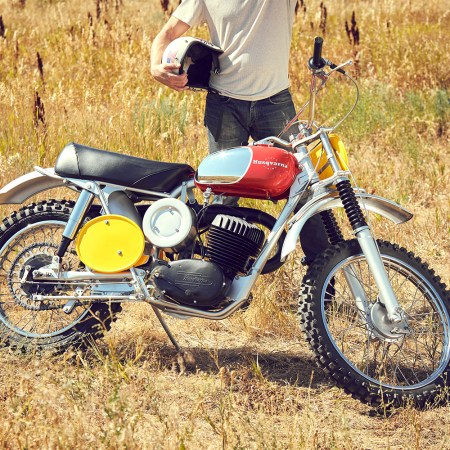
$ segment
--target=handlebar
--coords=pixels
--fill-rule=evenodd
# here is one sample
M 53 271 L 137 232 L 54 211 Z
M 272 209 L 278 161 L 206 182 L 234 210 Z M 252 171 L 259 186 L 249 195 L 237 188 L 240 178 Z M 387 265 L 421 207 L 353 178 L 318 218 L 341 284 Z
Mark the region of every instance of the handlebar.
M 314 48 L 313 57 L 309 59 L 309 60 L 308 64 L 310 69 L 315 70 L 319 70 L 323 68 L 326 64 L 326 61 L 321 57 L 322 51 L 323 40 L 321 37 L 317 36 L 314 41 Z
M 314 40 L 314 46 L 313 57 L 309 59 L 308 63 L 309 69 L 315 71 L 319 70 L 328 65 L 332 70 L 336 69 L 339 73 L 345 74 L 345 71 L 341 68 L 337 68 L 338 66 L 330 61 L 326 59 L 322 58 L 322 54 L 323 38 L 317 36 Z
M 308 61 L 308 66 L 311 72 L 310 98 L 296 114 L 290 122 L 286 124 L 285 128 L 280 132 L 279 136 L 288 131 L 293 124 L 297 122 L 301 113 L 309 106 L 309 119 L 303 124 L 299 124 L 300 135 L 293 135 L 293 137 L 303 136 L 301 142 L 308 140 L 311 136 L 316 137 L 316 133 L 313 134 L 313 127 L 329 132 L 337 128 L 353 111 L 359 99 L 359 89 L 354 79 L 346 73 L 343 67 L 353 64 L 351 60 L 345 62 L 337 65 L 322 57 L 323 38 L 317 36 L 314 40 L 314 48 L 313 55 Z M 339 72 L 348 78 L 354 85 L 356 89 L 356 97 L 355 102 L 348 113 L 335 125 L 331 128 L 319 127 L 314 123 L 315 113 L 315 105 L 316 95 L 324 86 L 333 72 Z M 271 137 L 264 140 L 258 141 L 257 144 L 275 143 L 281 146 L 286 146 L 284 142 L 276 141 Z M 324 69 L 327 65 L 331 70 L 327 71 Z

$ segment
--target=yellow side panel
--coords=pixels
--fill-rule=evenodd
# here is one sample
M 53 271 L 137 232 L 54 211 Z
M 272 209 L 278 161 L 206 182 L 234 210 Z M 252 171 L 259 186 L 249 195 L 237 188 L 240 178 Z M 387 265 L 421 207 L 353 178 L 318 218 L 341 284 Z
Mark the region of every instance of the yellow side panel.
M 76 251 L 81 261 L 92 270 L 103 273 L 116 273 L 124 271 L 134 266 L 143 259 L 143 255 L 145 244 L 145 239 L 141 228 L 133 221 L 125 217 L 118 215 L 106 215 L 97 217 L 85 224 L 78 234 L 76 241 Z

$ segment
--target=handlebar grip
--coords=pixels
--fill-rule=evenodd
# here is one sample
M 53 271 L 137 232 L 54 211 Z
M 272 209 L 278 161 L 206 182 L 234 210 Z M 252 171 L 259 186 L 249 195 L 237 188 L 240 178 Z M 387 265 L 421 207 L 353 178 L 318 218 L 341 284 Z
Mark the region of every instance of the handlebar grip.
M 326 61 L 321 57 L 322 51 L 323 40 L 322 38 L 317 36 L 314 41 L 314 50 L 313 57 L 309 59 L 308 64 L 309 68 L 312 70 L 319 70 L 323 68 L 326 64 Z
M 318 36 L 314 38 L 314 46 L 313 61 L 312 61 L 314 66 L 318 68 L 321 67 L 322 60 L 321 56 L 322 52 L 323 38 L 322 38 Z

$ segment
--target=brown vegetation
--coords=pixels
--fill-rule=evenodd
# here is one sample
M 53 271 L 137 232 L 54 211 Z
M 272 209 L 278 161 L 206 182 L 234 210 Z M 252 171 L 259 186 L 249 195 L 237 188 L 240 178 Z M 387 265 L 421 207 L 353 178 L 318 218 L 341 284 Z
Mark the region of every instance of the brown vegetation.
M 408 408 L 387 412 L 373 411 L 336 388 L 315 365 L 300 332 L 294 311 L 302 273 L 298 253 L 281 271 L 260 280 L 250 308 L 221 323 L 168 320 L 182 346 L 192 350 L 196 363 L 184 368 L 147 305 L 128 305 L 106 338 L 86 353 L 58 355 L 16 355 L 3 348 L 0 354 L 1 448 L 177 448 L 368 449 L 450 448 L 449 407 L 424 412 Z M 166 18 L 161 6 L 178 3 L 153 0 L 0 0 L 0 181 L 2 185 L 37 166 L 52 167 L 59 151 L 70 141 L 159 160 L 188 162 L 194 167 L 208 153 L 202 118 L 204 95 L 197 93 L 174 93 L 155 83 L 150 77 L 148 60 L 151 41 Z M 335 62 L 357 57 L 362 101 L 340 132 L 350 152 L 350 164 L 360 186 L 398 202 L 414 212 L 416 217 L 408 224 L 394 227 L 373 217 L 376 233 L 416 251 L 449 283 L 450 228 L 448 184 L 450 164 L 448 74 L 450 48 L 447 36 L 450 18 L 445 2 L 397 2 L 386 0 L 320 2 L 304 0 L 298 9 L 292 48 L 291 81 L 297 106 L 307 98 L 306 58 L 310 55 L 314 34 L 325 34 L 324 55 Z M 345 83 L 333 83 L 321 103 L 323 120 L 336 118 L 352 103 L 352 93 Z M 206 38 L 206 29 L 201 27 L 192 33 Z M 3 217 L 12 207 L 2 207 Z M 273 213 L 279 207 L 266 205 Z

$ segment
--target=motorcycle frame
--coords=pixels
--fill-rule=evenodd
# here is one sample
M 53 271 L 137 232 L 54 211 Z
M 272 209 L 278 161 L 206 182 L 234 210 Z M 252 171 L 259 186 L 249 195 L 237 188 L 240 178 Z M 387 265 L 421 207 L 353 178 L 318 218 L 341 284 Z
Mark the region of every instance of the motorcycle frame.
M 312 73 L 309 104 L 310 108 L 309 119 L 306 126 L 299 124 L 300 133 L 289 143 L 274 137 L 265 138 L 264 143 L 278 143 L 291 148 L 302 170 L 291 186 L 288 198 L 265 242 L 261 251 L 246 276 L 235 277 L 226 298 L 228 306 L 216 311 L 204 311 L 152 297 L 153 286 L 144 284 L 142 278 L 132 269 L 133 278 L 143 295 L 139 296 L 156 308 L 172 314 L 184 317 L 199 317 L 218 320 L 226 318 L 247 300 L 256 281 L 287 225 L 288 231 L 282 250 L 281 260 L 285 261 L 286 257 L 293 252 L 302 228 L 308 219 L 319 212 L 343 206 L 337 192 L 330 186 L 349 179 L 349 172 L 340 170 L 328 134 L 335 128 L 319 128 L 313 134 L 315 98 L 318 91 L 323 87 L 331 72 L 327 74 L 321 69 L 310 68 Z M 54 170 L 36 167 L 34 172 L 23 176 L 4 187 L 0 192 L 0 203 L 21 203 L 28 197 L 44 190 L 63 185 L 80 192 L 79 196 L 63 234 L 63 241 L 58 253 L 61 257 L 69 243 L 75 236 L 93 199 L 97 198 L 102 206 L 104 214 L 116 213 L 128 217 L 141 225 L 140 217 L 133 203 L 125 193 L 134 192 L 142 199 L 154 199 L 170 197 L 180 198 L 187 203 L 192 197 L 194 181 L 184 182 L 170 193 L 154 192 L 111 184 L 77 179 L 64 179 L 55 174 Z M 404 319 L 391 285 L 370 228 L 366 225 L 354 230 L 354 233 L 366 258 L 380 293 L 379 301 L 385 306 L 388 320 L 396 324 Z M 358 190 L 356 201 L 367 211 L 372 211 L 398 223 L 405 222 L 411 218 L 412 214 L 400 206 L 381 197 L 374 196 Z M 320 180 L 308 152 L 307 143 L 320 139 L 329 164 L 335 175 L 325 180 Z M 367 299 L 363 298 L 363 287 L 346 275 L 351 291 L 357 293 L 358 309 L 367 311 Z M 65 275 L 55 261 L 52 274 L 48 273 L 48 279 L 63 279 Z M 310 198 L 296 214 L 289 220 L 289 218 L 307 191 Z M 95 279 L 95 274 L 85 274 L 85 279 Z M 130 296 L 123 296 L 124 300 L 130 300 Z M 40 279 L 46 279 L 45 274 L 41 274 Z
M 294 250 L 300 233 L 307 220 L 319 212 L 342 207 L 342 203 L 336 190 L 329 186 L 347 174 L 339 170 L 329 179 L 316 183 L 310 198 L 297 213 L 290 217 L 304 194 L 308 181 L 305 170 L 299 174 L 291 187 L 289 196 L 272 229 L 269 234 L 263 247 L 247 275 L 234 278 L 226 298 L 228 305 L 217 311 L 205 311 L 152 297 L 154 286 L 141 284 L 141 296 L 122 295 L 105 301 L 145 301 L 164 312 L 181 317 L 194 317 L 212 320 L 221 320 L 227 318 L 247 300 L 254 285 L 282 233 L 287 227 L 288 231 L 282 250 L 282 260 L 285 261 L 288 255 Z M 78 225 L 82 222 L 87 209 L 86 204 L 90 203 L 93 197 L 98 199 L 105 215 L 113 211 L 132 218 L 136 216 L 136 209 L 133 202 L 126 196 L 125 191 L 131 191 L 149 198 L 181 198 L 186 203 L 196 185 L 191 181 L 183 183 L 170 193 L 163 193 L 129 188 L 118 185 L 108 184 L 100 186 L 97 182 L 77 179 L 60 179 L 60 184 L 81 192 L 63 234 L 63 236 L 74 237 L 77 231 L 73 224 Z M 374 212 L 398 224 L 410 219 L 413 215 L 401 206 L 384 198 L 368 194 L 361 190 L 358 193 L 358 200 L 366 210 Z M 75 279 L 80 278 L 74 273 L 67 273 L 57 270 L 56 264 L 52 275 L 40 276 L 40 280 Z M 108 279 L 134 278 L 128 271 L 127 273 L 109 275 Z M 97 274 L 84 272 L 82 279 L 87 280 L 97 280 L 101 277 Z M 91 296 L 79 296 L 78 301 L 91 301 L 95 299 Z M 36 168 L 38 172 L 46 173 L 46 169 Z M 358 286 L 353 286 L 354 291 L 362 291 Z M 113 196 L 112 193 L 121 193 L 123 196 Z M 42 187 L 42 179 L 37 186 Z M 301 154 L 297 159 L 302 159 Z M 100 296 L 95 300 L 101 300 Z

